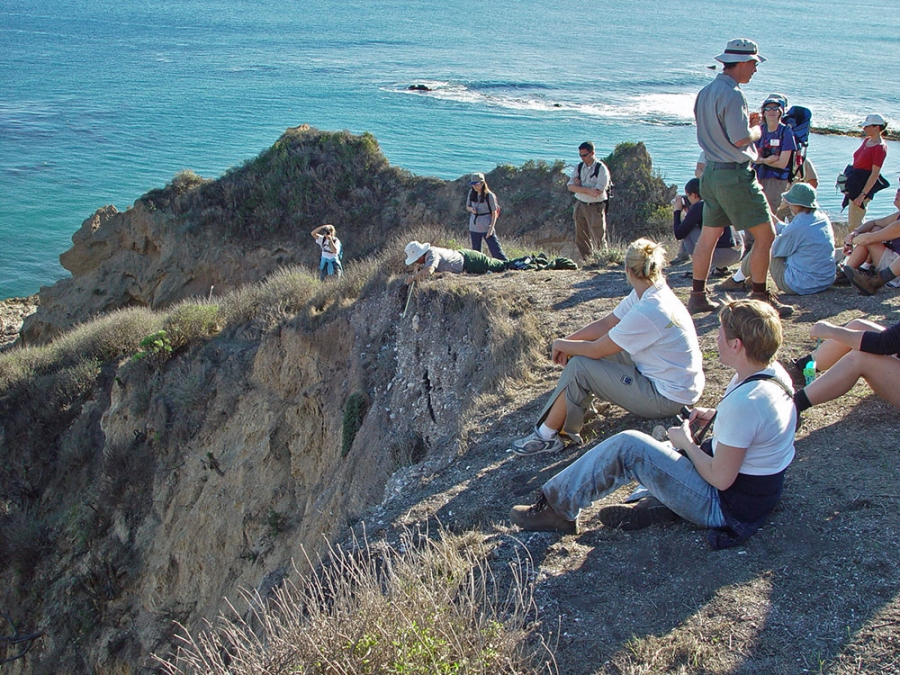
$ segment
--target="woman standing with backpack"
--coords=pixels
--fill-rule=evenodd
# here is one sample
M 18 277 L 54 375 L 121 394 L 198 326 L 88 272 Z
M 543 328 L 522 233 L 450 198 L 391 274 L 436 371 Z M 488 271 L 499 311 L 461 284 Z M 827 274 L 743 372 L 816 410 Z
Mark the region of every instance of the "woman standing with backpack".
M 853 155 L 852 170 L 848 176 L 844 206 L 849 204 L 848 225 L 851 230 L 857 230 L 862 223 L 866 213 L 866 208 L 876 189 L 882 189 L 886 184 L 879 185 L 879 178 L 887 153 L 887 146 L 881 135 L 888 125 L 880 114 L 869 114 L 861 124 L 866 139 Z
M 492 257 L 502 261 L 508 260 L 495 233 L 496 222 L 499 216 L 499 208 L 496 197 L 490 190 L 482 173 L 472 173 L 468 184 L 470 188 L 466 203 L 466 210 L 470 213 L 469 226 L 472 250 L 482 252 L 482 239 L 486 242 Z
M 762 103 L 763 122 L 760 126 L 761 135 L 756 144 L 759 156 L 755 163 L 757 175 L 772 213 L 777 211 L 781 203 L 782 194 L 787 191 L 791 169 L 789 165 L 797 146 L 793 130 L 782 121 L 787 103 L 783 95 L 772 94 Z

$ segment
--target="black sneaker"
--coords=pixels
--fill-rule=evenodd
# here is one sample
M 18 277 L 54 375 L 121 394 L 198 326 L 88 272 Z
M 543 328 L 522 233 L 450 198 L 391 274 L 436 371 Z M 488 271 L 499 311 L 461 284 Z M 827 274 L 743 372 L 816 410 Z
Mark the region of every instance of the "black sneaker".
M 577 533 L 577 521 L 571 521 L 560 516 L 551 506 L 542 492 L 537 502 L 531 506 L 521 505 L 514 506 L 511 510 L 509 515 L 511 522 L 524 530 L 533 531 L 549 531 L 573 534 Z
M 634 505 L 623 504 L 606 507 L 600 510 L 598 517 L 605 526 L 611 528 L 618 528 L 624 531 L 632 531 L 646 528 L 655 524 L 672 523 L 677 521 L 681 518 L 673 511 L 667 507 L 655 497 L 651 495 L 640 500 Z

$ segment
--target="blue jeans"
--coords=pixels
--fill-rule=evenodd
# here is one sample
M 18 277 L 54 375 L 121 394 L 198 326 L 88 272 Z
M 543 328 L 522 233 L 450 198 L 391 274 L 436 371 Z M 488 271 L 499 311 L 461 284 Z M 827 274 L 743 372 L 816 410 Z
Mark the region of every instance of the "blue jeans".
M 339 259 L 330 259 L 320 258 L 319 275 L 319 280 L 324 281 L 329 276 L 336 276 L 340 279 L 343 275 L 343 270 L 341 262 Z
M 645 434 L 632 430 L 617 434 L 592 448 L 574 463 L 544 484 L 542 490 L 549 503 L 557 513 L 570 520 L 575 520 L 580 510 L 625 484 L 635 480 L 645 487 L 664 504 L 684 519 L 708 528 L 723 528 L 726 523 L 720 506 L 718 490 L 700 476 L 690 459 L 680 454 L 667 442 L 660 442 Z
M 502 261 L 507 261 L 508 259 L 502 248 L 502 246 L 495 234 L 487 237 L 485 233 L 470 231 L 472 249 L 478 252 L 482 252 L 482 240 L 486 243 L 492 257 Z

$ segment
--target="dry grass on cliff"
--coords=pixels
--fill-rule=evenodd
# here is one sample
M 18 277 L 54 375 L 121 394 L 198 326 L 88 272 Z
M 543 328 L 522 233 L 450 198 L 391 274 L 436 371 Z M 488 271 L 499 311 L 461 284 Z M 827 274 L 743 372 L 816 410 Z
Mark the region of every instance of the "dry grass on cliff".
M 526 646 L 526 625 L 534 610 L 528 578 L 532 571 L 530 558 L 521 558 L 513 567 L 513 584 L 500 586 L 486 561 L 490 551 L 479 535 L 459 536 L 443 533 L 437 539 L 406 531 L 397 547 L 363 542 L 353 550 L 334 549 L 317 572 L 281 586 L 270 603 L 255 596 L 245 598 L 251 609 L 242 615 L 236 611 L 220 618 L 218 628 L 182 637 L 184 644 L 175 657 L 159 660 L 163 671 L 171 675 L 195 673 L 238 675 L 293 673 L 321 674 L 426 673 L 512 674 L 557 672 L 551 653 L 541 641 L 530 651 Z

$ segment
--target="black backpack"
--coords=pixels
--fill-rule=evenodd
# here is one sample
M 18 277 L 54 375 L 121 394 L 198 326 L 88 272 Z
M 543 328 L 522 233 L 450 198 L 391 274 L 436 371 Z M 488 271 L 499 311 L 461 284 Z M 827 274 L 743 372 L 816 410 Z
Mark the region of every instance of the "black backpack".
M 608 211 L 608 203 L 612 196 L 614 184 L 611 178 L 606 189 L 607 195 L 607 199 L 605 203 Z M 599 173 L 601 162 L 600 160 L 595 160 L 594 168 L 591 174 L 591 178 L 596 178 Z M 580 177 L 581 171 L 584 166 L 584 162 L 580 161 L 577 166 L 576 175 Z

